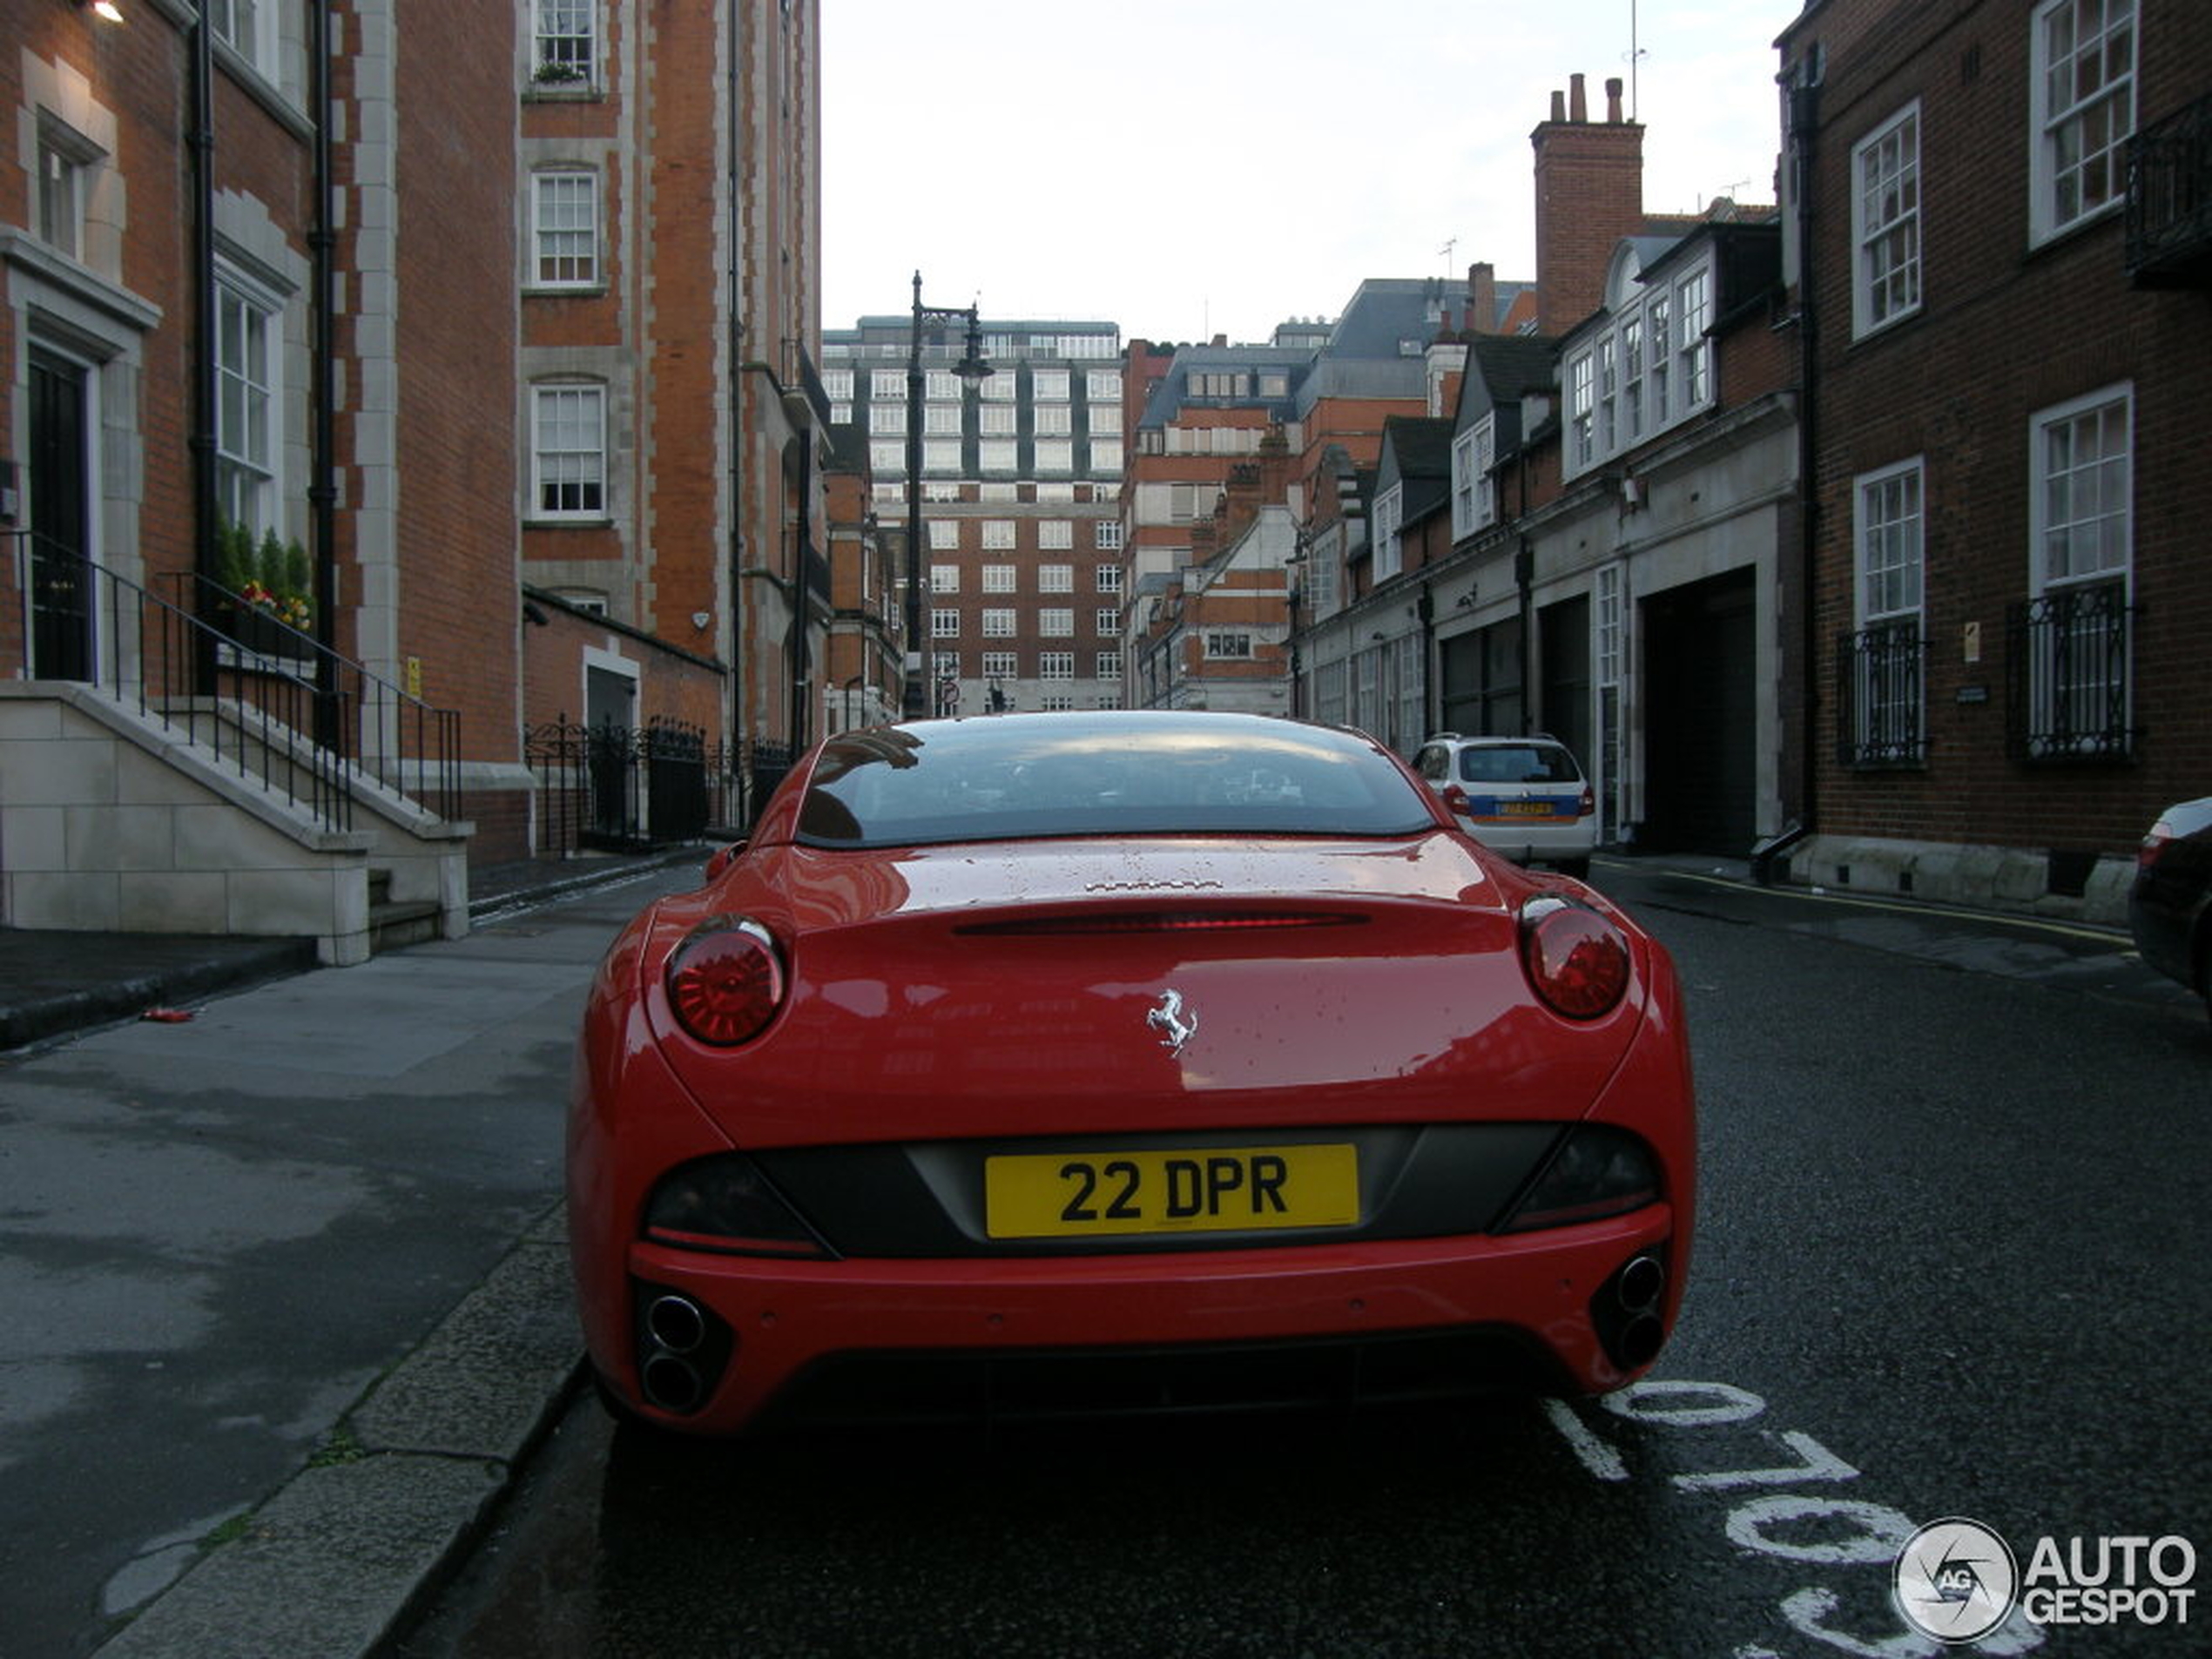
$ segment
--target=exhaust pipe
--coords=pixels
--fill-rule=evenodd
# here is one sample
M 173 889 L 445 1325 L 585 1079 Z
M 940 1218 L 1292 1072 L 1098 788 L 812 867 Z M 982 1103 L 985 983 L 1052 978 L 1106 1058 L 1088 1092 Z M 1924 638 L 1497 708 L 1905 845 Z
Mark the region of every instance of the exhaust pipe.
M 683 1291 L 643 1280 L 633 1280 L 631 1337 L 637 1390 L 644 1404 L 672 1416 L 687 1416 L 704 1409 L 719 1387 L 737 1347 L 735 1336 L 728 1325 L 703 1302 Z
M 701 1378 L 687 1360 L 664 1351 L 648 1358 L 640 1372 L 640 1387 L 648 1403 L 663 1411 L 676 1415 L 689 1414 L 702 1403 L 705 1390 Z
M 1625 1368 L 1635 1369 L 1649 1364 L 1656 1358 L 1663 1343 L 1663 1325 L 1656 1314 L 1646 1312 L 1633 1318 L 1622 1330 L 1618 1339 L 1621 1360 Z
M 1620 1271 L 1615 1281 L 1615 1292 L 1622 1307 L 1632 1314 L 1648 1313 L 1656 1309 L 1667 1282 L 1664 1267 L 1655 1255 L 1640 1255 L 1631 1259 Z
M 705 1340 L 707 1332 L 706 1317 L 698 1305 L 688 1298 L 676 1294 L 664 1294 L 651 1304 L 646 1315 L 646 1327 L 653 1340 L 672 1354 L 684 1355 L 694 1352 Z

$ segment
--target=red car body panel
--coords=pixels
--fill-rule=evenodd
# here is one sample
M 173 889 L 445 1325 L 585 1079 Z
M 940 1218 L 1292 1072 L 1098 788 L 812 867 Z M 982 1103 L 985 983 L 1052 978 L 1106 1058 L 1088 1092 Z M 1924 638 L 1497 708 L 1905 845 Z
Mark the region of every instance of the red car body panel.
M 1630 1379 L 1596 1339 L 1588 1305 L 1599 1285 L 1638 1249 L 1666 1258 L 1665 1325 L 1679 1307 L 1694 1205 L 1691 1089 L 1678 987 L 1664 951 L 1588 888 L 1521 871 L 1479 848 L 1408 773 L 1433 827 L 1393 840 L 1197 835 L 980 842 L 877 850 L 823 849 L 794 840 L 804 766 L 765 812 L 751 844 L 706 888 L 653 905 L 615 941 L 592 987 L 580 1038 L 569 1142 L 569 1211 L 579 1305 L 595 1367 L 631 1411 L 665 1421 L 638 1388 L 632 1285 L 640 1280 L 689 1296 L 729 1326 L 733 1355 L 709 1399 L 677 1425 L 702 1433 L 740 1430 L 811 1365 L 840 1354 L 1237 1342 L 1481 1325 L 1527 1333 L 1575 1388 L 1599 1392 Z M 674 1166 L 732 1150 L 1068 1137 L 1088 1134 L 1285 1133 L 1364 1124 L 1510 1123 L 1615 1123 L 1649 1143 L 1664 1176 L 1658 1199 L 1625 1215 L 1527 1232 L 1292 1242 L 1174 1251 L 798 1260 L 678 1248 L 646 1238 L 643 1215 L 654 1183 Z M 763 923 L 782 946 L 789 989 L 772 1023 L 741 1049 L 710 1048 L 683 1029 L 665 989 L 668 962 L 696 927 L 733 914 Z M 1547 890 L 1564 891 L 1615 921 L 1630 947 L 1629 988 L 1596 1020 L 1568 1021 L 1534 995 L 1517 943 L 1521 905 Z M 1303 925 L 1097 932 L 1098 917 L 1294 915 Z M 1179 1050 L 1147 1022 L 1171 989 L 1199 1016 Z

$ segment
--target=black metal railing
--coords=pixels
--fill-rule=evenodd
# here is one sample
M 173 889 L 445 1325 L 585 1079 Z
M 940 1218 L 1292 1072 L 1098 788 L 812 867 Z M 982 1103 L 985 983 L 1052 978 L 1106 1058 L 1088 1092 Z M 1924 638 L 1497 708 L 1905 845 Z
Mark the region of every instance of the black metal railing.
M 2013 607 L 2007 623 L 2008 752 L 2013 759 L 2039 763 L 2115 761 L 2132 759 L 2137 733 L 2130 725 L 2130 644 L 2134 611 L 2122 583 L 2110 582 L 2054 590 Z
M 2155 288 L 2212 286 L 2212 96 L 2206 96 L 2143 129 L 2128 141 L 2126 157 L 2125 260 L 2129 278 L 2137 287 Z
M 637 729 L 603 724 L 590 727 L 563 716 L 526 732 L 525 761 L 533 776 L 536 803 L 533 851 L 537 856 L 566 857 L 583 850 L 633 851 L 699 840 L 712 828 L 732 824 L 733 776 L 726 746 L 707 745 L 702 727 L 659 719 Z
M 443 820 L 457 819 L 461 813 L 459 711 L 434 706 L 205 575 L 188 573 L 174 578 L 192 597 L 192 606 L 216 636 L 206 659 L 217 675 L 227 676 L 235 691 L 250 702 L 279 680 L 309 687 L 314 723 L 301 734 L 343 759 L 354 779 L 367 779 L 416 803 Z
M 1838 636 L 1837 648 L 1838 760 L 1851 767 L 1915 766 L 1925 762 L 1924 693 L 1925 647 L 1917 617 L 1883 623 Z
M 444 818 L 458 808 L 457 714 L 428 708 L 253 607 L 253 626 L 225 627 L 217 614 L 164 598 L 53 539 L 28 536 L 19 567 L 25 619 L 19 636 L 31 677 L 88 683 L 185 740 L 219 771 L 251 783 L 303 811 L 321 828 L 349 829 L 357 792 L 373 786 L 406 793 Z

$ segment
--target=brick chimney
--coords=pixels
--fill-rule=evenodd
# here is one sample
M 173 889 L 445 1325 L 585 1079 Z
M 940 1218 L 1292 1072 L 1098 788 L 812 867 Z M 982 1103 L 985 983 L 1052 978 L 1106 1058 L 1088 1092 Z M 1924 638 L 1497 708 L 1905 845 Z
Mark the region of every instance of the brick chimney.
M 1536 265 L 1539 334 L 1557 334 L 1588 316 L 1602 302 L 1605 275 L 1615 246 L 1621 238 L 1636 233 L 1642 224 L 1642 125 L 1623 118 L 1620 78 L 1607 80 L 1607 118 L 1602 124 L 1588 121 L 1583 75 L 1572 75 L 1568 97 L 1552 93 L 1550 118 L 1534 130 Z
M 1473 333 L 1488 334 L 1496 332 L 1497 310 L 1494 268 L 1488 261 L 1470 264 L 1467 277 L 1468 304 L 1467 328 Z

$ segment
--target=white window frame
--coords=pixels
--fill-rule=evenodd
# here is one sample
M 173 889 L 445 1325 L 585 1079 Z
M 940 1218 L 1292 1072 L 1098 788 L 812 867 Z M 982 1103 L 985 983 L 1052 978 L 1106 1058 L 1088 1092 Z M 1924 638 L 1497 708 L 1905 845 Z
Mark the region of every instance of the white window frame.
M 1094 630 L 1096 637 L 1119 638 L 1121 631 L 1121 608 L 1117 606 L 1109 608 L 1103 607 L 1095 608 Z
M 2052 588 L 2120 578 L 2133 585 L 2134 412 L 2132 382 L 2121 382 L 2037 412 L 2030 420 L 2031 595 L 2038 597 Z M 2086 466 L 2079 458 L 2078 445 L 2087 422 L 2096 418 L 2100 442 L 2116 436 L 2121 446 L 2117 455 L 2101 453 Z M 2051 440 L 2062 428 L 2067 432 L 2070 449 L 2061 475 L 2054 473 Z M 2086 564 L 2074 556 L 2079 537 L 2094 530 L 2096 562 Z M 2062 532 L 2067 539 L 2065 570 L 2053 570 L 2053 538 Z M 2095 500 L 2090 510 L 2084 512 L 2082 497 L 2093 489 Z M 2065 498 L 2062 508 L 2058 499 L 2063 481 Z
M 228 523 L 246 526 L 257 534 L 273 526 L 281 495 L 280 463 L 283 444 L 281 372 L 284 357 L 281 300 L 226 264 L 219 264 L 216 273 L 217 351 L 216 446 L 219 509 Z
M 1075 651 L 1041 651 L 1038 658 L 1038 678 L 1042 680 L 1061 680 L 1072 681 L 1075 678 Z
M 1010 594 L 1017 591 L 1016 565 L 1009 563 L 986 563 L 981 568 L 981 590 L 988 594 Z
M 1854 613 L 1858 631 L 1909 621 L 1916 624 L 1914 640 L 1924 638 L 1926 510 L 1924 457 L 1916 458 L 1859 475 L 1853 481 Z M 1860 654 L 1851 691 L 1852 745 L 1883 742 L 1885 759 L 1905 759 L 1904 734 L 1925 732 L 1925 690 L 1919 660 L 1893 650 L 1878 655 Z
M 1454 439 L 1452 457 L 1453 532 L 1455 538 L 1467 536 L 1487 528 L 1495 521 L 1495 485 L 1489 473 L 1494 462 L 1495 412 L 1460 433 Z
M 213 37 L 226 44 L 260 76 L 272 83 L 275 81 L 277 7 L 273 0 L 206 0 L 208 21 Z
M 1074 567 L 1069 563 L 1043 563 L 1037 566 L 1038 592 L 1047 594 L 1071 593 L 1075 590 Z
M 981 441 L 979 444 L 979 471 L 988 474 L 1016 474 L 1020 471 L 1018 442 L 1011 438 L 995 438 Z
M 1854 257 L 1852 286 L 1853 338 L 1863 338 L 1917 314 L 1922 307 L 1922 195 L 1920 186 L 1920 103 L 1916 99 L 1885 120 L 1852 148 L 1851 233 Z
M 534 0 L 531 41 L 531 69 L 533 83 L 543 85 L 591 85 L 596 82 L 598 37 L 596 0 Z
M 1858 627 L 1921 613 L 1925 605 L 1925 506 L 1924 457 L 1915 458 L 1857 475 L 1853 483 L 1853 512 L 1855 617 Z
M 987 551 L 1013 550 L 1018 545 L 1015 521 L 1003 519 L 985 519 L 981 522 L 981 547 Z
M 2132 382 L 2121 382 L 2037 412 L 2030 420 L 2030 596 L 2037 600 L 2056 591 L 2117 583 L 2124 605 L 2133 601 L 2134 467 L 2134 394 Z M 2120 702 L 2127 707 L 2124 725 L 2133 726 L 2132 639 L 2115 655 L 2101 648 L 2109 637 L 2101 621 L 2086 616 L 2071 638 L 2073 675 L 2060 675 L 2057 631 L 2031 640 L 2027 667 L 2031 731 L 2050 730 L 2055 709 Z M 2084 462 L 2080 444 L 2094 429 L 2099 452 Z M 2064 569 L 2054 569 L 2054 537 L 2065 536 Z M 2090 558 L 2077 557 L 2078 541 L 2086 534 L 2091 542 Z M 2062 743 L 2036 752 L 2046 756 L 2067 752 Z M 2063 456 L 2052 445 L 2060 432 L 2067 435 Z M 2096 752 L 2098 739 L 2085 739 L 2079 747 Z
M 1038 634 L 1042 638 L 1071 638 L 1075 636 L 1074 612 L 1073 608 L 1040 608 L 1037 613 Z
M 1071 473 L 1075 468 L 1072 441 L 1063 438 L 1037 439 L 1033 444 L 1034 469 L 1038 473 Z
M 984 609 L 981 614 L 981 631 L 984 637 L 1014 637 L 1016 633 L 1016 612 L 1013 608 L 993 608 Z
M 1010 679 L 1019 677 L 1019 652 L 1012 651 L 985 651 L 981 653 L 981 674 L 986 678 Z
M 1404 500 L 1402 485 L 1394 485 L 1376 498 L 1372 512 L 1372 580 L 1378 584 L 1399 576 L 1404 564 L 1399 534 Z
M 530 460 L 532 476 L 532 519 L 545 522 L 597 522 L 608 518 L 607 388 L 597 381 L 558 381 L 532 385 Z M 575 505 L 549 505 L 547 490 L 575 489 L 579 496 Z M 549 405 L 568 406 L 575 414 L 564 416 L 554 410 L 550 418 L 566 430 L 549 434 Z M 550 435 L 586 441 L 571 443 L 549 444 Z M 556 475 L 572 470 L 574 476 Z
M 961 611 L 956 608 L 933 607 L 930 611 L 931 637 L 934 640 L 959 637 L 961 633 Z
M 2042 0 L 2031 15 L 2030 130 L 2030 246 L 2039 245 L 2123 208 L 2126 197 L 2124 145 L 2137 128 L 2136 80 L 2141 23 L 2137 0 Z M 2124 34 L 2126 64 L 2107 74 L 2086 98 L 2067 87 L 2070 69 L 2093 51 L 2108 54 Z M 2085 42 L 2080 24 L 2093 19 L 2094 37 Z
M 962 521 L 957 518 L 936 517 L 923 520 L 927 529 L 927 546 L 931 552 L 957 552 L 962 544 Z
M 1253 637 L 1248 630 L 1218 630 L 1206 631 L 1204 636 L 1204 655 L 1210 660 L 1249 661 L 1255 657 Z
M 589 167 L 566 165 L 539 170 L 531 176 L 532 289 L 540 291 L 590 290 L 600 287 L 600 195 L 598 173 Z M 560 203 L 549 203 L 548 195 L 558 186 L 582 186 Z M 557 269 L 563 265 L 574 267 L 567 273 L 548 274 L 549 265 Z
M 1115 563 L 1103 563 L 1094 567 L 1094 589 L 1096 593 L 1119 595 L 1123 590 L 1123 567 Z

